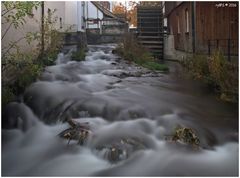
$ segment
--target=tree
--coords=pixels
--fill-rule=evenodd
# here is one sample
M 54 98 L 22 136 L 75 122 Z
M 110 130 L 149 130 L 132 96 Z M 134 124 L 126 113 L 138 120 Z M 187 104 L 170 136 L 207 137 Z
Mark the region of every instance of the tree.
M 127 20 L 129 23 L 131 25 L 135 27 L 137 26 L 137 3 L 133 1 L 129 1 L 127 7 L 126 7 L 121 3 L 116 4 L 113 8 L 113 14 L 120 15 L 124 16 L 125 15 Z
M 129 20 L 130 24 L 131 25 L 135 27 L 137 26 L 137 3 L 133 1 L 129 1 L 128 3 L 129 3 L 128 5 L 130 8 L 127 13 L 127 16 Z
M 24 19 L 28 16 L 33 16 L 32 11 L 40 6 L 40 2 L 34 1 L 35 2 L 27 1 L 28 2 L 20 1 L 3 1 L 2 4 L 2 10 L 1 14 L 2 20 L 2 25 L 6 25 L 6 29 L 2 32 L 1 40 L 3 40 L 6 36 L 9 31 L 12 27 L 16 29 L 20 28 L 21 27 L 26 23 L 26 19 Z M 16 48 L 17 52 L 19 50 L 17 45 L 21 40 L 26 39 L 28 43 L 35 37 L 28 33 L 26 35 L 16 40 L 9 43 L 9 45 L 5 46 L 2 50 L 2 58 L 5 58 L 6 54 L 10 53 L 9 52 L 12 48 Z
M 124 14 L 126 9 L 125 10 L 125 5 L 124 7 L 122 3 L 119 3 L 117 4 L 113 7 L 113 14 Z

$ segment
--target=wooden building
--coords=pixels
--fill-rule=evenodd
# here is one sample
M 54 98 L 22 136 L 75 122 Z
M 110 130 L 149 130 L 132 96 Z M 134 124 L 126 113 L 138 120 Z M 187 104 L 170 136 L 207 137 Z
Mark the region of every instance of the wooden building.
M 165 17 L 167 18 L 168 28 L 169 34 L 174 36 L 174 48 L 183 52 L 211 54 L 214 50 L 219 49 L 226 55 L 238 55 L 238 10 L 239 5 L 238 2 L 212 2 L 202 2 L 198 1 L 194 2 L 179 1 L 177 2 L 169 1 L 165 3 Z

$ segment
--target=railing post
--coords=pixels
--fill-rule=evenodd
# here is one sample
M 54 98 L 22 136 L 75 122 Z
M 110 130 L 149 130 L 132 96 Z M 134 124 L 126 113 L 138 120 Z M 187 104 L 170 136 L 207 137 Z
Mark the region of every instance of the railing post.
M 230 47 L 231 42 L 230 44 L 230 39 L 228 39 L 228 61 L 230 61 L 231 57 L 230 53 L 231 51 L 230 52 L 231 45 Z
M 217 38 L 217 51 L 219 48 L 219 40 Z
M 210 56 L 211 52 L 211 48 L 210 50 L 211 45 L 211 41 L 209 39 L 208 42 L 208 56 Z

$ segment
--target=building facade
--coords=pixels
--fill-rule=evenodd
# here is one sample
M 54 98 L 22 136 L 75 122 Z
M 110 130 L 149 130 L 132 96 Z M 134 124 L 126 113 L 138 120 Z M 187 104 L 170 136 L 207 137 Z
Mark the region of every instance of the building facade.
M 192 53 L 198 53 L 205 54 L 212 53 L 215 49 L 220 49 L 226 56 L 230 49 L 231 55 L 238 55 L 238 2 L 230 2 L 226 3 L 218 2 L 165 2 L 165 16 L 167 19 L 168 33 L 169 31 L 168 39 L 166 39 L 166 47 L 175 49 L 181 52 Z
M 39 6 L 37 10 L 33 9 L 32 16 L 26 16 L 25 19 L 26 23 L 21 27 L 16 30 L 12 25 L 4 37 L 4 39 L 2 35 L 2 51 L 3 53 L 4 48 L 9 45 L 12 41 L 16 41 L 21 38 L 25 36 L 29 32 L 40 32 L 41 28 L 42 18 L 48 18 L 52 13 L 52 17 L 56 23 L 53 23 L 55 29 L 61 32 L 77 32 L 79 31 L 84 32 L 86 28 L 85 19 L 85 1 L 46 1 L 41 5 Z M 28 45 L 26 40 L 21 40 L 18 44 L 23 52 L 32 52 L 36 48 L 37 42 L 32 41 L 31 45 Z M 8 29 L 9 23 L 4 23 L 2 18 L 2 34 Z M 3 3 L 1 4 L 2 12 L 4 9 Z M 44 8 L 44 13 L 43 15 L 42 8 Z

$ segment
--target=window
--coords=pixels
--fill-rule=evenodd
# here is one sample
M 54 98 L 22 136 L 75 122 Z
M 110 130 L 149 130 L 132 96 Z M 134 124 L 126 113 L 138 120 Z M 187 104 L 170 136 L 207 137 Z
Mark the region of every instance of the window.
M 189 12 L 187 8 L 185 11 L 185 25 L 186 33 L 189 33 Z
M 60 20 L 60 29 L 64 28 L 63 27 L 62 20 L 61 16 L 59 20 Z
M 177 15 L 177 33 L 180 34 L 180 24 L 179 15 Z

